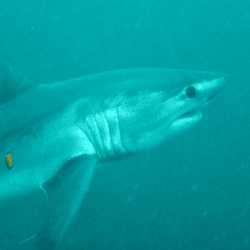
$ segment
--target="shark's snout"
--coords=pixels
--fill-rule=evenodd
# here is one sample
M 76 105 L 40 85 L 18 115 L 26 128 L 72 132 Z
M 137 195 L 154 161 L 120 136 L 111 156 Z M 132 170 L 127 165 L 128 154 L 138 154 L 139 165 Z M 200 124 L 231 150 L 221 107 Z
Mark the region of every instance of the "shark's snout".
M 206 92 L 207 98 L 207 102 L 208 102 L 215 98 L 224 88 L 229 82 L 230 81 L 230 77 L 226 75 L 225 76 L 212 80 L 208 81 L 203 84 L 202 91 Z

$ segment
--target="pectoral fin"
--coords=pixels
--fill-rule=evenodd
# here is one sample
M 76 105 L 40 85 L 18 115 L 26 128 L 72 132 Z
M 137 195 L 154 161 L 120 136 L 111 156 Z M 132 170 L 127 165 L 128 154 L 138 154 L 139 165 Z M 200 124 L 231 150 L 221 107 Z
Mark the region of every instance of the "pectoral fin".
M 67 229 L 72 221 L 82 202 L 88 189 L 94 173 L 95 167 L 98 161 L 97 157 L 89 156 L 80 156 L 65 163 L 61 170 L 47 182 L 43 186 L 47 193 L 48 197 L 47 214 L 43 224 L 37 236 L 38 236 L 37 249 L 50 249 L 56 246 L 57 243 L 61 241 Z

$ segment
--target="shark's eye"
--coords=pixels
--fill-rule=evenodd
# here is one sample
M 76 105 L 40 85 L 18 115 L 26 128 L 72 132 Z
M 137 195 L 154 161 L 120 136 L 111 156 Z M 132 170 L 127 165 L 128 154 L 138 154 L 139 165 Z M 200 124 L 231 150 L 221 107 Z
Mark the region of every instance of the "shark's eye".
M 192 86 L 190 86 L 186 88 L 186 94 L 188 98 L 194 98 L 196 94 L 196 89 Z

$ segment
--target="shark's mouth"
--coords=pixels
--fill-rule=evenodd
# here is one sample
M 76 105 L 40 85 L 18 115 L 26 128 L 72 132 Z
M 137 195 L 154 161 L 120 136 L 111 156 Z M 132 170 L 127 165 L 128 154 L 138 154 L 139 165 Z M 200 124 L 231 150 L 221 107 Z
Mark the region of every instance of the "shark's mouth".
M 178 118 L 178 122 L 187 123 L 195 123 L 201 120 L 202 116 L 202 112 L 199 110 L 191 110 L 193 111 L 189 111 L 184 113 Z
M 179 118 L 179 119 L 183 119 L 184 117 L 184 119 L 189 118 L 191 118 L 199 114 L 200 113 L 202 112 L 199 110 L 191 110 L 193 111 L 189 111 L 182 114 Z
M 184 130 L 192 126 L 201 120 L 202 116 L 202 112 L 199 110 L 193 110 L 184 113 L 176 119 L 174 123 L 173 123 L 171 127 L 172 127 L 173 131 L 179 131 Z

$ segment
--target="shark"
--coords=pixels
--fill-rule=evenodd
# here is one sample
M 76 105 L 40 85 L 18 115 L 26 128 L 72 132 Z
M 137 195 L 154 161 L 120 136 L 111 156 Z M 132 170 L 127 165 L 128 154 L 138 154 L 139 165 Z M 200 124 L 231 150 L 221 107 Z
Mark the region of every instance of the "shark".
M 157 68 L 137 68 L 108 71 L 59 82 L 39 84 L 34 83 L 23 74 L 10 58 L 2 54 L 0 58 L 0 109 L 1 119 L 0 142 L 0 200 L 41 188 L 46 196 L 47 203 L 44 221 L 39 231 L 35 233 L 37 249 L 43 249 L 47 246 L 57 247 L 62 241 L 90 186 L 96 168 L 104 163 L 121 161 L 125 158 L 135 156 L 161 144 L 174 135 L 191 127 L 198 123 L 202 117 L 202 108 L 213 100 L 228 83 L 230 78 L 227 74 L 212 72 Z

